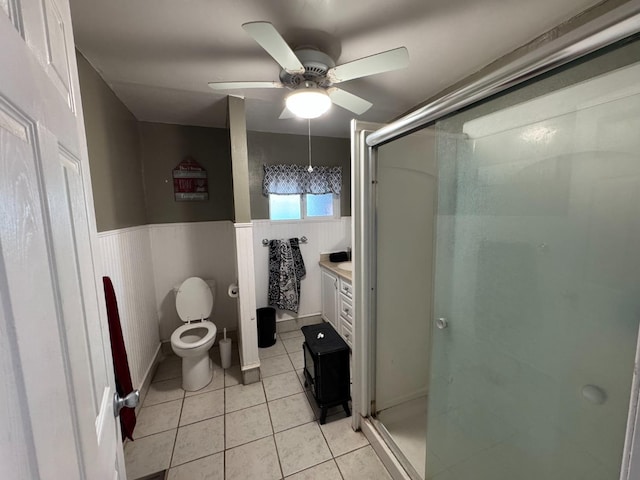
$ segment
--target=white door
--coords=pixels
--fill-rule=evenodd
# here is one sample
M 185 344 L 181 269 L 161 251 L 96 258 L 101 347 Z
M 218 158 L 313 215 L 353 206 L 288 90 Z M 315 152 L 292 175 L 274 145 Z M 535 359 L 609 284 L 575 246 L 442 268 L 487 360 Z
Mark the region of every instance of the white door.
M 0 392 L 0 479 L 112 479 L 121 477 L 122 448 L 112 406 L 114 386 L 108 331 L 101 313 L 105 311 L 100 279 L 96 277 L 96 231 L 69 7 L 67 0 L 0 0 Z

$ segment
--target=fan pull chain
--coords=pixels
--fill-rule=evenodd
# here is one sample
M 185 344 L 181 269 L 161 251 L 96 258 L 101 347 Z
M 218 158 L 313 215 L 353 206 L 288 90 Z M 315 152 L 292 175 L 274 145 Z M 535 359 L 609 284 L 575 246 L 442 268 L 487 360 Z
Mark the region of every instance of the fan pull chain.
M 307 169 L 309 173 L 313 172 L 313 168 L 311 162 L 312 155 L 311 152 L 311 143 L 310 124 L 310 119 L 308 119 L 308 148 L 309 164 L 308 169 Z

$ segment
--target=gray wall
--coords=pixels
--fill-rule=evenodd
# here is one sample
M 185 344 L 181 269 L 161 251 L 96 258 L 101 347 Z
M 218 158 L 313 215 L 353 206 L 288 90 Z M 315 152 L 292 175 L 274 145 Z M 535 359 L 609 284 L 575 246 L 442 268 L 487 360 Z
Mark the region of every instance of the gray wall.
M 139 122 L 140 141 L 147 203 L 147 218 L 149 224 L 164 223 L 191 222 L 226 220 L 233 220 L 233 193 L 229 131 L 225 129 L 186 126 Z M 186 156 L 191 156 L 207 170 L 208 175 L 209 201 L 179 202 L 174 201 L 172 171 Z
M 232 177 L 231 144 L 229 130 L 223 129 L 139 122 L 116 96 L 82 55 L 78 52 L 78 60 L 98 232 L 146 224 L 234 220 L 234 198 Z M 306 164 L 308 160 L 308 138 L 303 135 L 292 135 L 247 131 L 251 217 L 257 219 L 268 219 L 268 198 L 262 195 L 263 164 Z M 327 137 L 312 137 L 312 161 L 314 165 L 343 166 L 343 185 L 341 197 L 341 216 L 350 216 L 350 139 Z M 191 156 L 208 171 L 209 200 L 204 202 L 175 202 L 173 192 L 172 170 L 187 156 Z
M 308 164 L 308 137 L 303 135 L 280 134 L 248 131 L 249 175 L 252 219 L 269 219 L 268 198 L 262 194 L 263 164 Z M 312 137 L 312 164 L 323 166 L 342 166 L 343 180 L 341 198 L 341 216 L 347 216 L 351 215 L 351 205 L 350 178 L 351 174 L 350 159 L 350 139 L 327 137 Z
M 98 231 L 118 229 L 147 223 L 141 161 L 139 152 L 138 121 L 117 97 L 83 56 L 78 52 L 77 56 L 79 76 L 90 164 L 97 227 Z

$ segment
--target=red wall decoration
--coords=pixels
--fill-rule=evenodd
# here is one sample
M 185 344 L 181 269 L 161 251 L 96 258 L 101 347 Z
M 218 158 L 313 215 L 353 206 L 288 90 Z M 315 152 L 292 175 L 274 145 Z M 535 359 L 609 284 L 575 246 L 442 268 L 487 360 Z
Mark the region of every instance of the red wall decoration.
M 206 170 L 191 157 L 187 157 L 173 169 L 173 174 L 174 196 L 176 201 L 204 201 L 208 200 L 208 183 Z

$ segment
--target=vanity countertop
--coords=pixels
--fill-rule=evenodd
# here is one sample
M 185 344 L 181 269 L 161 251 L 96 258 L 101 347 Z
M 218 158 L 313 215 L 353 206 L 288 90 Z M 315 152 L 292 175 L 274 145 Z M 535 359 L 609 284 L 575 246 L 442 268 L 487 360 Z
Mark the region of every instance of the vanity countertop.
M 319 263 L 320 267 L 324 268 L 341 277 L 350 282 L 352 282 L 352 272 L 338 268 L 338 264 L 343 262 L 331 262 L 329 259 L 329 254 L 321 254 Z

